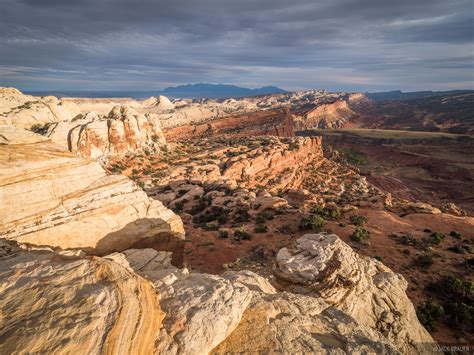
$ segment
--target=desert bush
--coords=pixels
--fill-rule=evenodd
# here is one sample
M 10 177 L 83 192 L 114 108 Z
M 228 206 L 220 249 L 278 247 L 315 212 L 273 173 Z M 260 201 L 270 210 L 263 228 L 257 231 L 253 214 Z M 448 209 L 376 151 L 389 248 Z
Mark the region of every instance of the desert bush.
M 176 213 L 178 213 L 182 211 L 184 207 L 185 201 L 186 200 L 182 200 L 182 201 L 177 202 L 173 208 L 171 209 Z
M 435 302 L 431 300 L 424 301 L 424 303 L 417 307 L 416 313 L 419 320 L 422 325 L 429 331 L 435 331 L 436 329 L 437 323 L 444 314 L 444 310 L 442 306 Z
M 348 163 L 358 166 L 367 165 L 368 163 L 368 159 L 367 154 L 364 153 L 350 148 L 341 148 L 340 147 L 339 152 L 343 158 L 344 157 Z
M 474 331 L 474 282 L 457 277 L 453 275 L 446 275 L 434 282 L 429 283 L 426 289 L 429 293 L 441 301 L 445 312 L 444 320 L 451 326 L 457 329 L 471 333 Z
M 431 255 L 427 254 L 422 254 L 424 255 L 419 255 L 415 260 L 415 264 L 419 267 L 425 269 L 429 268 L 433 263 L 433 259 Z
M 444 233 L 440 232 L 434 232 L 430 234 L 431 242 L 431 243 L 435 244 L 439 244 L 445 237 Z
M 229 234 L 227 230 L 219 230 L 218 233 L 219 238 L 226 239 L 228 238 Z
M 341 214 L 340 210 L 334 207 L 330 207 L 314 206 L 310 211 L 310 213 L 318 215 L 326 219 L 331 219 L 336 220 L 340 218 Z
M 303 230 L 312 230 L 317 232 L 321 231 L 321 230 L 325 223 L 325 219 L 322 217 L 318 215 L 308 215 L 310 216 L 303 217 L 300 222 L 300 229 Z
M 362 242 L 366 242 L 370 237 L 370 232 L 364 228 L 360 227 L 357 227 L 350 237 L 353 241 Z
M 367 223 L 368 220 L 367 217 L 358 215 L 354 215 L 350 216 L 350 222 L 356 226 L 362 227 L 363 226 Z
M 277 230 L 281 233 L 285 234 L 289 234 L 293 232 L 293 229 L 291 225 L 287 224 L 282 224 L 284 225 L 279 226 Z
M 452 231 L 451 231 L 449 235 L 454 238 L 459 239 L 461 238 L 461 234 L 458 232 L 454 230 Z
M 50 123 L 45 123 L 47 124 L 36 124 L 32 126 L 31 126 L 30 130 L 35 133 L 42 135 L 46 135 L 49 129 L 50 125 Z
M 210 231 L 214 231 L 218 230 L 219 227 L 218 224 L 214 223 L 207 223 L 204 225 L 204 229 Z
M 120 174 L 124 169 L 123 165 L 119 163 L 117 163 L 112 165 L 111 165 L 110 169 L 112 173 L 116 174 Z
M 264 224 L 257 224 L 254 229 L 255 233 L 264 233 L 268 231 L 268 229 L 266 225 Z
M 240 228 L 234 231 L 234 238 L 238 240 L 251 240 L 252 236 L 244 227 L 240 227 Z
M 256 215 L 255 220 L 258 223 L 264 223 L 268 220 L 273 220 L 274 218 L 274 213 L 271 211 L 266 210 L 261 212 Z
M 247 208 L 243 207 L 238 207 L 235 212 L 235 214 L 234 221 L 237 223 L 242 223 L 247 222 L 250 220 L 250 216 L 248 212 Z

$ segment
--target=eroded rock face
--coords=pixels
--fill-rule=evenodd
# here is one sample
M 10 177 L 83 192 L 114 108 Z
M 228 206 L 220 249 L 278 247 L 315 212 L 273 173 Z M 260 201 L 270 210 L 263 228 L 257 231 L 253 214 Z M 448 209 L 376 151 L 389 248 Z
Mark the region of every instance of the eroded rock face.
M 86 353 L 90 354 L 109 353 L 119 354 L 134 353 L 152 353 L 155 348 L 155 342 L 165 314 L 160 309 L 158 293 L 147 280 L 112 261 L 98 257 L 88 258 L 66 257 L 53 253 L 35 251 L 29 252 L 19 250 L 15 245 L 9 245 L 0 239 L 0 249 L 5 252 L 0 254 L 0 336 L 0 352 L 4 354 L 11 353 Z
M 264 278 L 250 271 L 228 271 L 221 276 L 195 273 L 172 266 L 170 253 L 147 249 L 132 249 L 102 257 L 68 256 L 45 250 L 24 250 L 14 243 L 0 240 L 0 310 L 2 314 L 0 321 L 0 352 L 5 353 L 40 352 L 57 353 L 84 351 L 91 353 L 164 353 L 168 354 L 239 353 L 312 353 L 316 352 L 351 353 L 415 353 L 419 352 L 407 338 L 392 338 L 367 320 L 350 314 L 353 309 L 343 310 L 344 304 L 325 297 L 278 291 Z M 296 258 L 293 262 L 294 268 L 312 275 L 317 274 L 318 267 L 310 268 L 309 254 L 306 259 Z M 402 317 L 406 315 L 398 302 L 390 303 L 394 315 Z M 338 295 L 339 283 L 330 283 L 324 290 L 329 293 L 331 289 Z M 336 244 L 326 255 L 336 254 L 343 246 Z M 363 297 L 354 307 L 365 306 Z M 413 323 L 408 326 L 413 332 L 419 324 Z M 354 267 L 357 271 L 361 261 L 352 257 L 357 263 Z M 388 292 L 395 290 L 390 285 L 384 284 Z M 387 298 L 382 294 L 378 300 L 383 303 Z
M 173 243 L 183 243 L 179 240 L 185 236 L 181 219 L 158 201 L 149 199 L 143 191 L 126 177 L 119 175 L 107 175 L 98 163 L 78 158 L 39 136 L 39 142 L 25 141 L 27 136 L 32 139 L 31 133 L 20 135 L 17 128 L 14 135 L 10 129 L 2 129 L 0 133 L 9 143 L 0 146 L 0 214 L 2 218 L 0 229 L 0 237 L 34 245 L 48 246 L 63 249 L 83 249 L 96 255 L 129 248 L 135 245 L 145 244 L 152 247 L 174 250 Z
M 297 292 L 320 297 L 329 303 L 353 317 L 357 321 L 378 331 L 384 336 L 403 353 L 418 352 L 423 350 L 423 344 L 434 342 L 431 337 L 418 321 L 414 307 L 406 295 L 407 281 L 400 275 L 394 273 L 380 262 L 374 259 L 359 256 L 346 244 L 334 234 L 319 233 L 306 235 L 296 241 L 294 247 L 281 249 L 277 256 L 275 268 L 275 274 L 288 289 Z
M 159 122 L 154 114 L 141 115 L 134 110 L 126 105 L 121 106 L 115 106 L 106 118 L 93 117 L 90 121 L 73 126 L 68 134 L 69 140 L 68 144 L 71 151 L 79 153 L 82 157 L 97 158 L 109 155 L 119 155 L 129 152 L 133 152 L 142 149 L 148 149 L 153 150 L 166 144 L 166 141 L 161 131 Z
M 285 109 L 270 110 L 220 117 L 214 120 L 208 122 L 195 124 L 185 124 L 181 126 L 165 129 L 164 133 L 167 141 L 176 141 L 200 137 L 210 137 L 219 134 L 230 134 L 238 137 L 242 137 L 268 135 L 286 137 L 293 137 L 295 134 L 293 123 L 293 117 L 289 111 Z
M 243 315 L 241 322 L 234 332 L 213 350 L 211 354 L 244 353 L 298 354 L 307 353 L 397 353 L 396 348 L 385 338 L 371 328 L 357 322 L 348 315 L 320 299 L 289 293 L 267 294 L 253 291 L 251 303 Z
M 306 112 L 295 120 L 295 127 L 300 130 L 316 128 L 341 128 L 352 119 L 354 119 L 357 115 L 350 107 L 347 100 L 338 99 L 336 101 L 319 105 Z
M 81 113 L 79 109 L 74 103 L 64 101 L 52 96 L 44 97 L 36 97 L 28 95 L 24 95 L 21 91 L 13 88 L 0 88 L 0 124 L 13 125 L 17 127 L 28 129 L 34 126 L 41 126 L 49 123 L 72 120 Z
M 174 354 L 200 354 L 207 353 L 225 339 L 237 326 L 251 298 L 249 289 L 241 283 L 234 283 L 219 276 L 204 274 L 190 273 L 185 269 L 180 270 L 171 265 L 169 254 L 147 249 L 145 250 L 130 250 L 107 257 L 125 265 L 151 280 L 161 296 L 161 306 L 166 314 L 161 331 L 158 338 L 157 346 L 159 353 Z

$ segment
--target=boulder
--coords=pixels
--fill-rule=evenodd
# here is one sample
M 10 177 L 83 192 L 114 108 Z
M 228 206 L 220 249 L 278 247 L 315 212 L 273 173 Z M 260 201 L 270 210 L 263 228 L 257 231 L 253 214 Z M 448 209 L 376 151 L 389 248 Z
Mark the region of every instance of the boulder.
M 293 247 L 281 249 L 277 255 L 274 272 L 278 279 L 286 285 L 286 289 L 296 292 L 319 297 L 348 314 L 357 321 L 370 327 L 379 332 L 400 351 L 405 353 L 423 352 L 423 344 L 433 343 L 433 339 L 418 321 L 414 307 L 406 295 L 407 282 L 402 276 L 393 272 L 377 260 L 356 254 L 352 249 L 334 234 L 319 233 L 306 235 L 298 239 Z

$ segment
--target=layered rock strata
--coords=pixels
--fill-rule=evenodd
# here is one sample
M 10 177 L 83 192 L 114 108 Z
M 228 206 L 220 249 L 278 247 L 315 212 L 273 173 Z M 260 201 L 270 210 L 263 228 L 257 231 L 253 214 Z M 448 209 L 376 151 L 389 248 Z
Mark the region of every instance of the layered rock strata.
M 184 232 L 181 219 L 158 201 L 149 199 L 143 191 L 125 176 L 117 175 L 107 175 L 100 165 L 96 162 L 79 158 L 39 136 L 26 131 L 9 127 L 0 127 L 0 135 L 7 143 L 0 146 L 0 214 L 1 218 L 0 233 L 1 237 L 33 245 L 46 246 L 63 249 L 83 249 L 91 253 L 102 254 L 139 245 L 175 250 L 175 244 L 181 245 Z

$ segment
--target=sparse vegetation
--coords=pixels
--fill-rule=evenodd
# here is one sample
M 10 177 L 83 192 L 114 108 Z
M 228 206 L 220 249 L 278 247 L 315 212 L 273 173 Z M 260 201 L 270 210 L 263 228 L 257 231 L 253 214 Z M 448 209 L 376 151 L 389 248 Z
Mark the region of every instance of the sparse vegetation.
M 364 226 L 367 222 L 368 221 L 367 217 L 358 215 L 354 215 L 350 216 L 350 222 L 356 226 L 360 227 Z
M 302 218 L 300 222 L 300 229 L 303 230 L 312 230 L 316 232 L 320 232 L 325 223 L 325 219 L 322 217 L 318 215 L 310 215 Z
M 431 243 L 436 244 L 440 244 L 442 240 L 443 241 L 445 237 L 444 233 L 440 232 L 434 232 L 430 234 L 431 242 Z
M 240 227 L 240 228 L 234 231 L 234 238 L 238 240 L 250 240 L 252 239 L 252 235 L 248 232 L 247 231 L 244 227 Z
M 268 231 L 268 229 L 266 225 L 264 224 L 257 224 L 254 229 L 255 233 L 264 233 Z
M 50 125 L 50 123 L 46 123 L 44 124 L 36 124 L 32 126 L 31 126 L 30 130 L 35 133 L 42 135 L 46 135 L 49 129 Z
M 452 275 L 446 275 L 436 281 L 429 284 L 426 289 L 430 294 L 440 300 L 443 308 L 445 310 L 444 317 L 445 322 L 456 329 L 470 333 L 474 332 L 474 282 Z
M 427 300 L 417 308 L 417 316 L 421 324 L 429 331 L 435 331 L 438 322 L 443 315 L 444 311 L 443 307 L 437 303 L 431 300 Z
M 359 166 L 363 166 L 368 164 L 368 159 L 367 154 L 364 153 L 351 148 L 341 148 L 340 147 L 339 152 L 343 158 L 344 157 L 348 163 L 354 165 Z
M 364 243 L 370 238 L 370 232 L 364 228 L 360 227 L 357 227 L 350 237 L 353 241 Z
M 419 255 L 415 260 L 415 265 L 423 269 L 426 269 L 430 267 L 433 263 L 433 259 L 431 255 L 427 254 L 422 254 L 424 255 Z
M 339 209 L 335 207 L 329 207 L 315 206 L 311 209 L 310 213 L 318 215 L 323 218 L 326 219 L 331 219 L 336 220 L 340 218 L 341 217 L 341 213 Z
M 227 239 L 229 235 L 228 231 L 226 230 L 219 230 L 218 233 L 219 238 L 223 239 Z
M 453 230 L 454 231 L 451 231 L 449 235 L 454 238 L 456 239 L 460 239 L 461 238 L 461 234 L 457 231 Z

